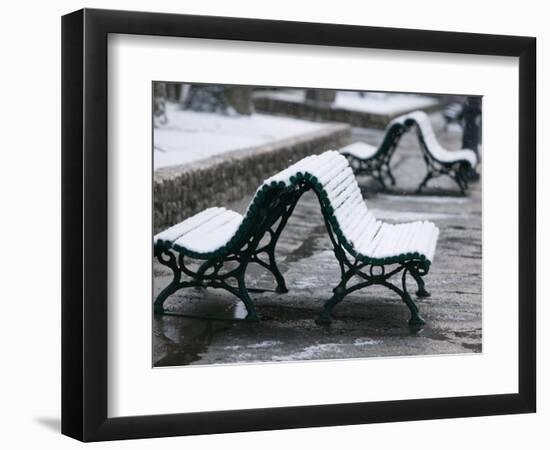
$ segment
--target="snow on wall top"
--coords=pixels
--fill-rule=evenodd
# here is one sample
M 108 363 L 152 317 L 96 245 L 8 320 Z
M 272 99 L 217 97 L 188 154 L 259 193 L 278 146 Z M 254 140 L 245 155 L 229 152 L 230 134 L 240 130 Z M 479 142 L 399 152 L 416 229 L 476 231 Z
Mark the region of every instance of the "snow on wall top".
M 166 113 L 168 118 L 166 125 L 154 129 L 154 169 L 188 163 L 235 150 L 257 146 L 319 130 L 327 125 L 304 120 L 260 114 L 253 114 L 249 116 L 224 116 L 219 114 L 181 110 L 175 104 L 168 104 Z

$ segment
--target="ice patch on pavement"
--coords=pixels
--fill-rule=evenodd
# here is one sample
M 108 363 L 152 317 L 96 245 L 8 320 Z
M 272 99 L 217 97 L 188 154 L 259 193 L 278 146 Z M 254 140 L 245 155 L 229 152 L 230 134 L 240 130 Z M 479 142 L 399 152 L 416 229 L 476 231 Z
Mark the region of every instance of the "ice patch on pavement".
M 313 276 L 309 276 L 303 275 L 300 279 L 294 280 L 293 285 L 294 288 L 299 288 L 304 289 L 311 288 L 315 288 L 319 286 L 319 278 L 317 275 Z
M 382 343 L 382 340 L 367 339 L 363 339 L 359 338 L 354 341 L 354 345 L 356 346 L 373 345 L 377 345 Z
M 332 358 L 335 354 L 340 355 L 346 355 L 348 352 L 350 344 L 328 343 L 324 344 L 318 344 L 309 346 L 298 352 L 289 355 L 281 356 L 273 356 L 272 361 L 287 361 L 302 360 L 321 359 L 329 356 Z M 383 341 L 363 338 L 358 338 L 353 342 L 352 346 L 367 346 L 380 344 Z
M 273 356 L 272 361 L 288 361 L 299 360 L 316 359 L 322 356 L 326 356 L 327 353 L 342 353 L 343 351 L 342 345 L 331 343 L 326 344 L 319 344 L 306 347 L 299 352 L 288 355 L 282 356 Z
M 276 346 L 282 344 L 282 341 L 276 340 L 267 340 L 261 342 L 247 345 L 243 346 L 239 345 L 226 346 L 225 345 L 224 350 L 238 350 L 242 348 L 252 349 L 256 349 L 265 348 Z
M 271 347 L 282 344 L 282 342 L 277 340 L 269 340 L 258 343 L 249 345 L 248 344 L 247 348 L 262 348 Z

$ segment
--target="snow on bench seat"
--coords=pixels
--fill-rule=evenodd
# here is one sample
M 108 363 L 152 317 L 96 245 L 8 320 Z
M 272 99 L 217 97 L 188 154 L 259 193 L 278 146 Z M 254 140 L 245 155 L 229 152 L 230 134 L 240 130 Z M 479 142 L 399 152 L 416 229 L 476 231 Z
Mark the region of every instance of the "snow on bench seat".
M 386 260 L 419 257 L 424 258 L 429 261 L 433 261 L 439 230 L 432 222 L 416 222 L 394 225 L 378 221 L 368 209 L 355 178 L 351 177 L 343 190 L 329 190 L 327 197 L 333 210 L 334 223 L 336 231 L 340 231 L 340 238 L 345 241 L 344 246 L 350 253 L 359 258 L 379 261 Z
M 213 207 L 205 210 L 164 231 L 157 234 L 154 238 L 155 245 L 162 246 L 166 249 L 173 249 L 179 251 L 188 251 L 201 254 L 206 254 L 214 252 L 228 244 L 230 240 L 234 237 L 242 222 L 243 218 L 240 214 L 234 211 L 223 208 Z
M 361 159 L 369 159 L 373 157 L 377 152 L 378 148 L 372 145 L 368 144 L 364 142 L 356 142 L 345 146 L 340 149 L 340 153 L 350 155 L 356 158 Z
M 359 141 L 340 148 L 339 152 L 344 155 L 359 159 L 360 160 L 368 160 L 383 153 L 391 152 L 395 147 L 399 138 L 408 128 L 405 122 L 409 115 L 400 115 L 391 120 L 385 129 L 383 138 L 379 146 L 374 146 L 364 142 Z
M 349 160 L 353 170 L 356 175 L 365 175 L 373 177 L 386 190 L 388 182 L 395 186 L 395 179 L 390 166 L 391 160 L 403 134 L 408 131 L 410 125 L 403 120 L 404 116 L 398 116 L 389 122 L 385 129 L 381 142 L 376 146 L 363 142 L 355 142 L 342 148 L 338 151 Z
M 477 157 L 474 151 L 470 149 L 464 149 L 453 151 L 448 150 L 441 146 L 436 137 L 428 115 L 422 111 L 415 111 L 400 117 L 400 120 L 415 122 L 425 143 L 425 150 L 429 152 L 433 158 L 442 163 L 450 164 L 460 161 L 467 161 L 474 168 L 477 164 Z
M 415 222 L 403 224 L 392 224 L 382 223 L 374 237 L 368 235 L 364 238 L 355 242 L 351 242 L 358 253 L 369 256 L 375 259 L 385 259 L 397 257 L 401 255 L 411 255 L 415 254 L 422 255 L 429 261 L 433 261 L 436 243 L 439 231 L 432 222 Z

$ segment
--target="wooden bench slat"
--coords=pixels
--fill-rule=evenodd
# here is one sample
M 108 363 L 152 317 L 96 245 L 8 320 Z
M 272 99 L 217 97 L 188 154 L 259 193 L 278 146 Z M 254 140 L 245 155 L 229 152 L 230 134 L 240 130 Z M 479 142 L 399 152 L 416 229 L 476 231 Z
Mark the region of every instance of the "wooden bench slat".
M 357 214 L 358 216 L 369 212 L 363 198 L 359 195 L 357 195 L 352 199 L 348 201 L 345 206 L 338 209 L 334 212 L 334 217 L 340 228 L 344 231 L 349 228 L 349 224 L 355 221 Z
M 213 207 L 205 210 L 155 235 L 154 242 L 156 244 L 169 246 L 181 236 L 202 225 L 217 216 L 223 213 L 227 209 L 218 207 Z
M 325 187 L 325 191 L 327 192 L 327 197 L 332 203 L 336 203 L 341 195 L 349 188 L 350 194 L 354 192 L 359 189 L 356 182 L 355 177 L 352 176 L 347 178 L 337 185 L 330 186 L 332 188 Z
M 340 228 L 350 243 L 354 241 L 354 237 L 359 234 L 363 232 L 369 222 L 369 219 L 372 215 L 367 208 L 363 208 L 357 212 L 358 213 L 353 214 L 349 220 L 344 223 L 340 224 Z
M 341 171 L 348 167 L 348 163 L 347 160 L 341 158 L 337 158 L 335 153 L 335 157 L 326 162 L 322 169 L 318 169 L 313 172 L 319 182 L 323 187 L 328 184 L 331 179 Z
M 347 166 L 331 180 L 325 185 L 325 190 L 332 190 L 336 186 L 343 182 L 346 178 L 350 177 L 354 177 L 353 171 L 351 167 Z
M 364 249 L 367 244 L 371 242 L 379 231 L 379 230 L 382 225 L 382 223 L 378 221 L 373 217 L 372 217 L 364 228 L 362 232 L 355 237 L 354 243 L 356 250 L 360 255 L 369 256 Z
M 180 237 L 173 243 L 173 247 L 178 250 L 185 249 L 199 253 L 210 253 L 225 245 L 233 236 L 239 227 L 242 221 L 242 216 L 231 210 L 225 210 L 223 213 L 216 216 L 202 225 L 185 234 Z

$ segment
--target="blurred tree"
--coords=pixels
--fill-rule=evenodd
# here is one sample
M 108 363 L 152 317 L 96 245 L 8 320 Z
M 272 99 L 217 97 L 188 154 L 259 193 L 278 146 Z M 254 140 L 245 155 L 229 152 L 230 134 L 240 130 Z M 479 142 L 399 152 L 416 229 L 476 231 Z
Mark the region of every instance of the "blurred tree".
M 160 124 L 164 124 L 167 122 L 166 109 L 166 83 L 160 82 L 153 82 L 153 118 L 154 126 L 156 127 Z
M 225 91 L 225 95 L 228 106 L 233 107 L 238 114 L 249 115 L 253 113 L 254 111 L 252 99 L 253 90 L 252 87 L 246 86 L 228 86 Z
M 327 89 L 307 89 L 305 96 L 306 102 L 314 105 L 320 107 L 325 107 L 327 108 L 331 106 L 335 100 L 336 96 L 336 91 Z
M 252 88 L 244 86 L 199 85 L 190 85 L 187 93 L 182 103 L 183 108 L 203 112 L 213 112 L 230 115 L 238 114 L 251 115 L 254 111 L 252 100 Z
M 185 85 L 182 83 L 164 83 L 166 87 L 166 97 L 167 101 L 177 103 L 181 101 L 183 86 Z

